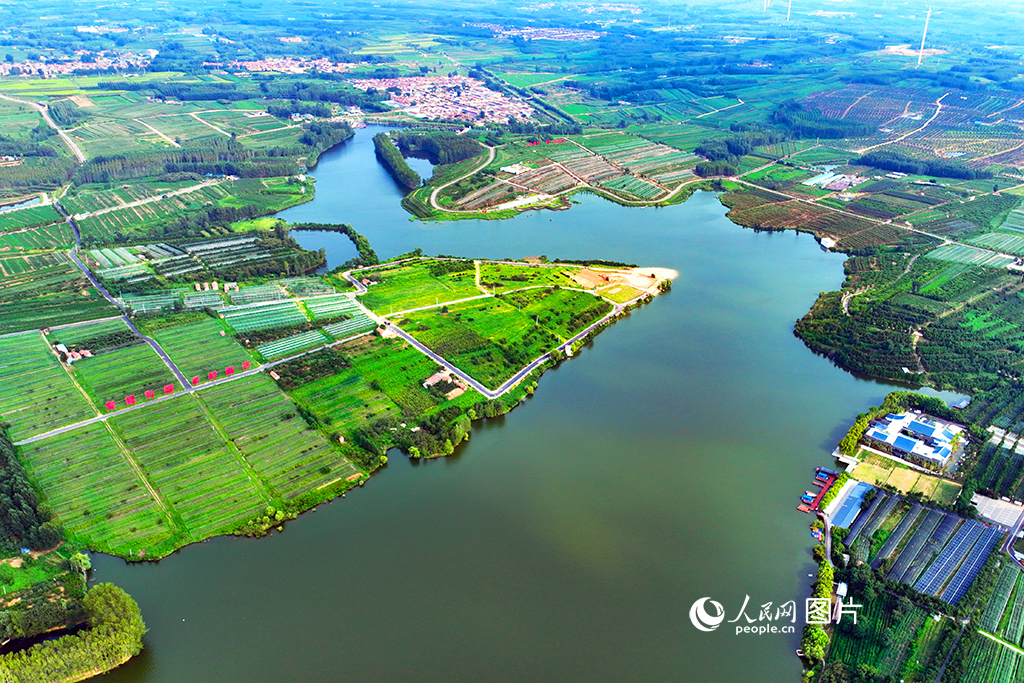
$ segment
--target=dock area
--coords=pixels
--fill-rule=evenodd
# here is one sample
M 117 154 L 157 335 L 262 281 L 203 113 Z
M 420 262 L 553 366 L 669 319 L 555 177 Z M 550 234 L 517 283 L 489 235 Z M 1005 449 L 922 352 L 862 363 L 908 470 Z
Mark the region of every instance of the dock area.
M 815 469 L 815 475 L 812 484 L 819 489 L 816 493 L 812 490 L 806 492 L 801 498 L 801 504 L 797 506 L 797 510 L 809 514 L 813 514 L 820 510 L 819 503 L 826 493 L 832 486 L 840 474 L 833 470 L 821 467 Z

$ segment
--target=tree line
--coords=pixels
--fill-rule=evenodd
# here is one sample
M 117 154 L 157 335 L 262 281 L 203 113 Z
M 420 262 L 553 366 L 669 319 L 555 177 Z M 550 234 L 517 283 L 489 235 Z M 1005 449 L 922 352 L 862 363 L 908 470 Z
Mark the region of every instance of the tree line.
M 378 133 L 373 138 L 376 154 L 378 159 L 390 173 L 396 182 L 410 190 L 418 188 L 421 183 L 420 176 L 410 167 L 400 151 L 388 135 L 384 133 Z
M 41 501 L 40 496 L 30 482 L 23 466 L 17 456 L 16 449 L 5 428 L 0 430 L 0 552 L 6 557 L 14 555 L 24 546 L 34 550 L 44 550 L 56 546 L 63 538 L 63 529 L 53 517 L 50 507 Z

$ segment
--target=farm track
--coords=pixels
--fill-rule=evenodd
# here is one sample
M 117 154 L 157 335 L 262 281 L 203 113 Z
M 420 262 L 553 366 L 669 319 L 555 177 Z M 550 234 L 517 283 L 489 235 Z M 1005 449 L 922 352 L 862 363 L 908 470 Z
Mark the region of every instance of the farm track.
M 49 127 L 56 131 L 63 141 L 69 148 L 76 157 L 79 163 L 84 163 L 88 160 L 84 153 L 65 131 L 58 126 L 49 115 L 47 107 L 30 101 L 22 100 L 5 95 L 0 94 L 0 99 L 27 105 L 39 113 Z
M 163 497 L 149 480 L 142 467 L 134 457 L 131 450 L 108 422 L 103 423 L 116 446 L 126 461 L 146 488 L 171 528 L 177 531 L 178 526 L 171 511 Z
M 80 220 L 87 218 L 91 218 L 115 211 L 142 206 L 147 204 L 161 201 L 167 198 L 173 197 L 194 192 L 223 183 L 224 179 L 215 179 L 217 180 L 205 181 L 197 185 L 181 188 L 159 195 L 148 197 L 130 202 L 108 207 L 94 211 L 75 215 L 74 218 Z
M 180 144 L 150 124 L 136 117 L 135 121 L 144 126 L 173 146 L 180 148 Z
M 248 461 L 245 456 L 237 447 L 226 430 L 215 417 L 203 399 L 197 394 L 193 394 L 195 403 L 210 424 L 225 443 L 226 447 L 234 456 L 254 487 L 268 504 L 274 497 L 267 489 L 266 484 Z
M 940 97 L 935 101 L 936 109 L 932 116 L 920 127 L 897 138 L 880 143 L 879 144 L 856 150 L 857 154 L 862 154 L 873 149 L 900 142 L 907 138 L 912 136 L 926 129 L 940 114 L 942 110 L 942 100 L 950 94 L 947 92 Z

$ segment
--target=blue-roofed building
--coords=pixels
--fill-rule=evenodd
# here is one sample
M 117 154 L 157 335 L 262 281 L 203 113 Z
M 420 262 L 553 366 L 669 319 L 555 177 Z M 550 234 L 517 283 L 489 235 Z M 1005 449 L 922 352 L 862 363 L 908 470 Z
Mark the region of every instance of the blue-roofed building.
M 863 438 L 866 444 L 913 463 L 932 469 L 945 469 L 958 455 L 966 443 L 966 428 L 962 425 L 943 420 L 915 411 L 899 414 L 889 414 L 883 418 L 873 420 Z

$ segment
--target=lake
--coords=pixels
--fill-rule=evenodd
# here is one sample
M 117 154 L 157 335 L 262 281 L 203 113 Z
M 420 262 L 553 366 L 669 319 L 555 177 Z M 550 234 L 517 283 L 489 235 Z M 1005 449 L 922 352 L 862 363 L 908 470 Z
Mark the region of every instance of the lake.
M 266 539 L 217 538 L 185 549 L 159 562 L 135 565 L 94 554 L 95 580 L 116 582 L 139 600 L 149 630 L 143 654 L 101 680 L 122 682 L 267 681 L 592 681 L 797 682 L 801 667 L 795 656 L 811 579 L 809 517 L 795 509 L 817 465 L 831 465 L 830 452 L 856 414 L 880 402 L 893 386 L 854 377 L 806 349 L 791 331 L 821 290 L 836 289 L 843 280 L 843 255 L 824 252 L 808 234 L 752 232 L 730 223 L 714 193 L 698 193 L 683 205 L 636 210 L 584 195 L 569 212 L 529 212 L 509 221 L 412 222 L 398 204 L 401 193 L 374 158 L 371 126 L 320 160 L 315 201 L 281 213 L 288 221 L 351 222 L 383 259 L 419 247 L 426 252 L 481 257 L 601 258 L 679 270 L 672 291 L 616 323 L 582 352 L 542 378 L 536 395 L 504 417 L 475 425 L 470 441 L 448 459 L 413 463 L 396 452 L 366 486 L 304 515 Z M 687 617 L 692 602 L 707 595 L 723 604 L 731 621 L 749 595 L 747 614 L 757 620 L 761 604 L 798 601 L 797 634 L 735 635 L 735 624 L 699 633 Z M 356 253 L 343 235 L 296 235 L 305 246 L 327 248 L 332 267 Z

